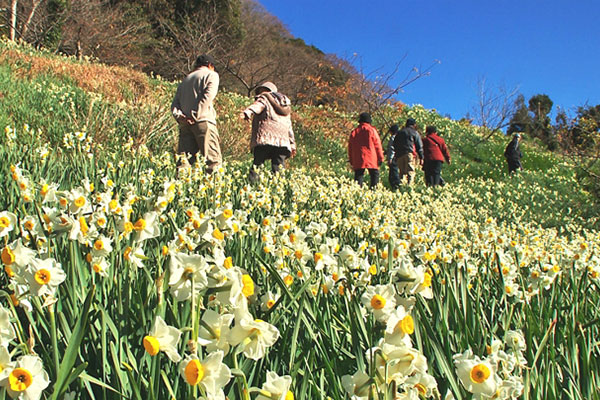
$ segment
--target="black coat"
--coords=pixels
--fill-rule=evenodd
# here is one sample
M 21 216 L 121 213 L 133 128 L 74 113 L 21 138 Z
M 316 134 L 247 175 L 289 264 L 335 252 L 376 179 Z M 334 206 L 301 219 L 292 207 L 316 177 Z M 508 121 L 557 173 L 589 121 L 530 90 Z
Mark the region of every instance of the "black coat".
M 509 143 L 506 148 L 504 154 L 505 158 L 510 161 L 512 161 L 519 162 L 521 159 L 523 155 L 520 149 L 519 142 L 518 138 L 513 138 Z
M 419 134 L 416 130 L 411 127 L 405 127 L 398 132 L 395 136 L 393 144 L 394 153 L 395 157 L 397 157 L 411 153 L 412 154 L 415 149 L 420 159 L 423 159 L 423 147 L 421 138 Z

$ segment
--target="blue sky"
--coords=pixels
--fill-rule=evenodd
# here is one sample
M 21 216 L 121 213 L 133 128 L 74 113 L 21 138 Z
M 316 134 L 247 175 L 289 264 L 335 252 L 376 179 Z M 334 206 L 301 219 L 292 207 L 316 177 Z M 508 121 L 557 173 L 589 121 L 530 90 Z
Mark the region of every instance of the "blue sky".
M 262 5 L 284 23 L 294 36 L 301 38 L 325 52 L 349 59 L 357 53 L 365 73 L 380 69 L 389 73 L 402 58 L 406 56 L 400 68 L 399 80 L 414 67 L 427 67 L 439 59 L 441 63 L 433 68 L 430 76 L 422 78 L 405 89 L 398 99 L 408 104 L 418 103 L 454 118 L 462 118 L 477 102 L 477 79 L 483 75 L 490 86 L 502 85 L 509 89 L 517 87 L 527 100 L 533 95 L 540 93 L 548 94 L 555 104 L 571 112 L 578 106 L 587 103 L 591 105 L 600 104 L 600 0 L 519 0 L 371 0 L 258 0 Z

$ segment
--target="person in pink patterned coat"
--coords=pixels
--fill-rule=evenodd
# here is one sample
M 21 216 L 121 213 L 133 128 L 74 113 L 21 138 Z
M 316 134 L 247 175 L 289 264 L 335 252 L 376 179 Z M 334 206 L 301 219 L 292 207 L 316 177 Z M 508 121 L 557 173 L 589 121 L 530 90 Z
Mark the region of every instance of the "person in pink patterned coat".
M 284 164 L 286 159 L 296 154 L 296 145 L 291 120 L 291 103 L 288 97 L 278 92 L 276 86 L 271 82 L 266 82 L 255 89 L 255 102 L 242 112 L 241 117 L 245 120 L 252 120 L 252 133 L 250 146 L 254 159 L 249 175 L 250 180 L 254 182 L 258 180 L 256 169 L 267 160 L 271 160 L 271 166 L 272 172 L 277 172 Z

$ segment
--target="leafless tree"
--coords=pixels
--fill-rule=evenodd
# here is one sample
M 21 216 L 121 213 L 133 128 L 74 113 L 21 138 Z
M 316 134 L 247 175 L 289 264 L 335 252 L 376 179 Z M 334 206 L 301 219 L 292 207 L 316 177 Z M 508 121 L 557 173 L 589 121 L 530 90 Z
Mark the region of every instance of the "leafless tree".
M 488 85 L 486 77 L 480 76 L 477 82 L 477 97 L 478 101 L 477 105 L 472 108 L 472 114 L 475 124 L 479 125 L 487 129 L 488 133 L 482 138 L 482 142 L 488 139 L 495 133 L 509 125 L 510 121 L 516 110 L 516 99 L 519 94 L 519 86 L 508 90 L 503 84 L 495 87 Z

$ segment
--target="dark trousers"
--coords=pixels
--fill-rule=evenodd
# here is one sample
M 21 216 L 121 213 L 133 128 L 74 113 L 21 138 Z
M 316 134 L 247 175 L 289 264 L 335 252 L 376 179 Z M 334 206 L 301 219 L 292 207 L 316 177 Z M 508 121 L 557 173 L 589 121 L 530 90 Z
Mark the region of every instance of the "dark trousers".
M 515 160 L 507 159 L 508 165 L 509 174 L 511 174 L 518 170 L 522 168 L 520 161 L 521 160 Z
M 388 164 L 389 168 L 389 183 L 392 190 L 396 190 L 399 186 L 401 182 L 399 173 L 399 169 L 397 164 L 398 163 L 392 162 Z
M 425 182 L 427 186 L 436 186 L 441 184 L 441 173 L 443 161 L 439 161 L 427 160 L 424 162 Z
M 271 160 L 271 169 L 273 173 L 277 172 L 284 165 L 285 161 L 291 154 L 290 150 L 285 147 L 280 147 L 268 145 L 258 145 L 253 149 L 254 161 L 249 173 L 249 179 L 253 182 L 257 181 L 259 178 L 256 168 L 265 163 L 266 160 Z
M 374 169 L 368 168 L 369 173 L 370 183 L 370 188 L 373 188 L 378 184 L 379 180 L 379 169 Z M 366 169 L 358 169 L 353 171 L 355 172 L 354 180 L 359 183 L 360 187 L 361 185 L 362 187 L 365 170 Z

